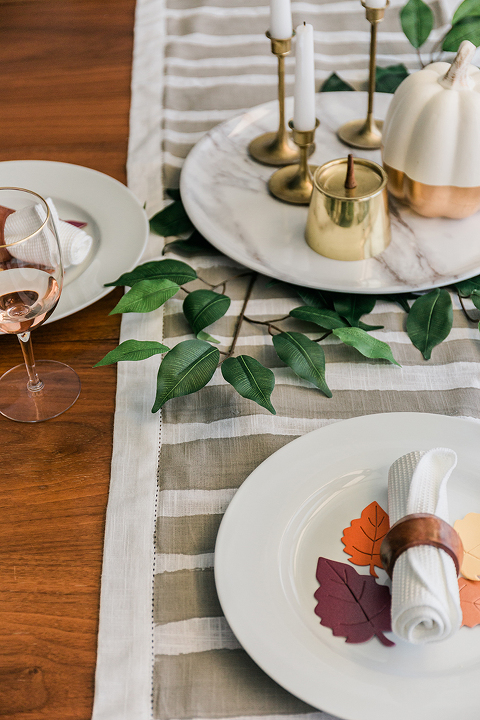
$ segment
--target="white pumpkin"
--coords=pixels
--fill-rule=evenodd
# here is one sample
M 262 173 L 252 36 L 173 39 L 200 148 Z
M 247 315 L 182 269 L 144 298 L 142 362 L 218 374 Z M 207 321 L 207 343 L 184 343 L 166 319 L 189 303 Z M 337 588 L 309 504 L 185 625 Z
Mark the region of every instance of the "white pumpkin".
M 464 217 L 480 208 L 480 70 L 470 63 L 476 49 L 470 41 L 463 41 L 452 65 L 444 62 L 433 63 L 405 79 L 394 94 L 383 129 L 383 162 L 389 178 L 389 188 L 395 196 L 407 202 L 419 212 L 427 216 L 444 215 L 448 217 Z

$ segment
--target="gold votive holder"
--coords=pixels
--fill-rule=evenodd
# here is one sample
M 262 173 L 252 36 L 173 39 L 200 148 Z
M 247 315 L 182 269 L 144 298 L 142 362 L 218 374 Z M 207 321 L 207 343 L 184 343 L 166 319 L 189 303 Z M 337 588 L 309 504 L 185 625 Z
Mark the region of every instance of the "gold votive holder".
M 354 261 L 375 257 L 385 250 L 391 239 L 387 191 L 387 176 L 384 170 L 375 162 L 361 158 L 353 158 L 356 187 L 352 188 L 345 187 L 345 180 L 347 176 L 348 158 L 343 158 L 330 161 L 319 167 L 314 174 L 314 188 L 308 214 L 305 236 L 307 243 L 313 250 L 321 255 L 335 260 Z
M 315 132 L 320 123 L 317 118 L 313 130 L 303 131 L 296 130 L 291 120 L 289 125 L 293 131 L 293 139 L 299 150 L 299 164 L 287 166 L 275 171 L 268 181 L 268 188 L 272 195 L 279 199 L 292 204 L 309 204 L 313 190 L 313 173 L 317 166 L 308 166 L 308 158 L 314 144 Z
M 291 133 L 287 130 L 285 120 L 285 56 L 290 54 L 292 37 L 284 39 L 273 38 L 268 31 L 267 36 L 271 42 L 271 51 L 278 59 L 278 93 L 279 115 L 279 125 L 277 131 L 264 133 L 250 142 L 248 149 L 249 153 L 254 159 L 263 164 L 277 166 L 281 166 L 299 162 L 299 150 L 293 141 Z

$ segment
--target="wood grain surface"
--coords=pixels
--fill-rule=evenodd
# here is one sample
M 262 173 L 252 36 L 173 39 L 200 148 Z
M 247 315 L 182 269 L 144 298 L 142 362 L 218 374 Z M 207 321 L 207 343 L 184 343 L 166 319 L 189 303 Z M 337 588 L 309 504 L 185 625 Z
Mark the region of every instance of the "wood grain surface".
M 76 368 L 83 386 L 78 402 L 61 417 L 34 426 L 12 422 L 0 416 L 3 461 L 0 474 L 0 717 L 18 720 L 88 720 L 92 711 L 104 521 L 109 482 L 116 376 L 115 366 L 93 370 L 93 365 L 118 343 L 120 316 L 107 316 L 123 292 L 118 288 L 100 301 L 72 316 L 37 329 L 31 334 L 36 357 L 64 361 Z M 135 0 L 0 0 L 0 64 L 1 70 L 0 137 L 0 160 L 43 159 L 71 162 L 90 167 L 125 181 Z M 0 374 L 22 361 L 17 338 L 3 335 L 0 339 Z

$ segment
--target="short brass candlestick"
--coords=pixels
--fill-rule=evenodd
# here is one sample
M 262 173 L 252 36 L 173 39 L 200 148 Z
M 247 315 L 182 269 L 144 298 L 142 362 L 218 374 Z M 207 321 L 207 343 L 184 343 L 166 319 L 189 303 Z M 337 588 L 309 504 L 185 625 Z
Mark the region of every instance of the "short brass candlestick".
M 368 107 L 366 120 L 357 120 L 349 122 L 340 127 L 337 132 L 339 139 L 349 146 L 365 149 L 376 149 L 381 148 L 383 121 L 374 120 L 373 109 L 376 76 L 375 72 L 376 64 L 376 52 L 377 26 L 384 18 L 385 10 L 389 3 L 389 0 L 387 0 L 387 5 L 382 8 L 368 8 L 363 1 L 362 4 L 366 10 L 366 18 L 371 24 L 370 58 L 369 65 Z
M 250 144 L 248 149 L 250 154 L 255 160 L 267 165 L 280 166 L 299 162 L 299 151 L 293 142 L 285 124 L 285 56 L 291 51 L 291 37 L 286 39 L 274 39 L 267 31 L 266 36 L 271 40 L 271 49 L 278 59 L 278 91 L 279 113 L 279 129 L 275 132 L 268 132 L 254 139 Z
M 286 202 L 297 204 L 309 204 L 313 190 L 313 181 L 312 172 L 317 168 L 308 164 L 307 158 L 311 153 L 314 142 L 315 132 L 320 120 L 316 119 L 315 129 L 307 131 L 300 131 L 295 129 L 292 121 L 289 122 L 289 126 L 293 131 L 293 137 L 294 141 L 299 148 L 300 160 L 299 164 L 284 167 L 276 171 L 271 177 L 268 183 L 268 187 L 271 193 L 276 197 Z

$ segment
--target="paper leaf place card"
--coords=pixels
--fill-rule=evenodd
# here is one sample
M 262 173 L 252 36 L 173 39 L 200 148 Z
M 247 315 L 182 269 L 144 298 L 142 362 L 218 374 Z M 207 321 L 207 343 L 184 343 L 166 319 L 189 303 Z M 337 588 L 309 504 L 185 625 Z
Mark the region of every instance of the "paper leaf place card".
M 464 549 L 464 558 L 460 570 L 462 575 L 469 580 L 478 581 L 480 578 L 480 513 L 469 513 L 462 520 L 457 520 L 454 524 L 454 528 L 461 538 Z
M 369 566 L 371 575 L 376 578 L 375 566 L 382 569 L 382 565 L 380 557 L 380 546 L 389 529 L 389 519 L 387 514 L 375 500 L 362 511 L 360 518 L 352 520 L 350 526 L 343 530 L 342 542 L 345 546 L 344 551 L 351 556 L 350 563 L 361 566 Z

